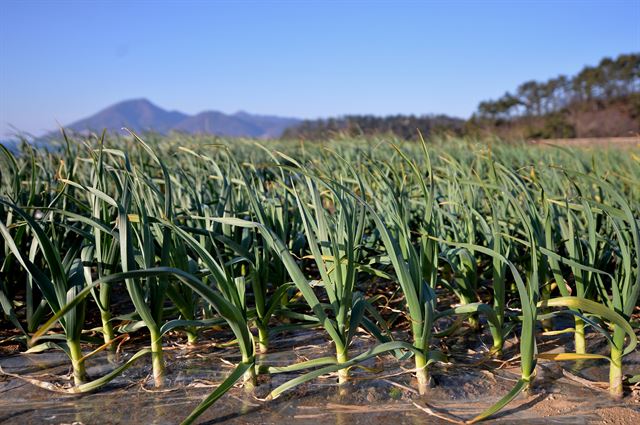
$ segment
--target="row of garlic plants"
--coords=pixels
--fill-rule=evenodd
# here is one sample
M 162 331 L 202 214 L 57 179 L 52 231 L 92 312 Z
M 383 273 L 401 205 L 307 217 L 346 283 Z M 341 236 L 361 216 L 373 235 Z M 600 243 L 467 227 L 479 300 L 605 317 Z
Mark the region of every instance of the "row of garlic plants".
M 95 390 L 150 354 L 155 386 L 165 385 L 164 342 L 182 332 L 191 344 L 201 339 L 201 331 L 225 324 L 232 333 L 242 358 L 234 372 L 184 421 L 191 422 L 241 378 L 252 389 L 257 375 L 301 371 L 298 376 L 270 392 L 270 398 L 313 378 L 336 371 L 340 385 L 348 381 L 350 367 L 387 351 L 399 358 L 413 357 L 419 392 L 427 393 L 429 364 L 448 359 L 436 341 L 465 327 L 477 333 L 486 323 L 492 342 L 488 355 L 501 357 L 505 339 L 515 331 L 520 336 L 521 378 L 509 394 L 472 420 L 482 420 L 502 408 L 532 381 L 538 359 L 565 360 L 608 359 L 611 395 L 621 397 L 624 389 L 623 360 L 637 345 L 632 318 L 640 294 L 640 159 L 635 151 L 584 151 L 450 140 L 410 144 L 380 140 L 340 141 L 310 144 L 149 137 L 145 141 L 133 134 L 128 137 L 69 139 L 55 152 L 35 151 L 25 144 L 18 154 L 2 149 L 0 175 L 0 231 L 2 237 L 0 297 L 3 319 L 21 333 L 17 338 L 30 352 L 58 348 L 68 353 L 73 369 L 73 393 Z M 336 354 L 278 368 L 263 362 L 258 353 L 268 352 L 273 334 L 305 326 L 325 332 Z M 85 365 L 99 350 L 113 350 L 124 334 L 139 331 L 148 336 L 150 343 L 107 375 L 89 381 Z M 373 277 L 394 283 L 402 293 L 401 316 L 384 315 L 370 287 Z M 551 354 L 537 353 L 536 337 L 544 333 L 573 332 L 573 352 Z M 603 333 L 610 345 L 609 356 L 589 352 L 585 331 Z M 364 352 L 353 352 L 352 341 L 361 330 L 374 336 L 378 343 Z M 131 312 L 115 312 L 111 302 L 114 294 L 128 294 Z M 409 323 L 410 338 L 401 340 L 393 329 L 403 320 Z M 86 318 L 100 319 L 100 342 L 89 331 Z M 572 315 L 574 327 L 556 329 L 560 314 Z M 456 318 L 447 329 L 439 329 L 444 317 Z

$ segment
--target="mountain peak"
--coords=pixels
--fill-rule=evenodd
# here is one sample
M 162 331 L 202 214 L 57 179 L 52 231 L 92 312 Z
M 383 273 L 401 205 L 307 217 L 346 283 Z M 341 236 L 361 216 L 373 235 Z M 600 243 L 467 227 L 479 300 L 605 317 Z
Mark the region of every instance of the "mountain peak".
M 176 111 L 168 111 L 154 104 L 146 98 L 136 98 L 122 101 L 112 105 L 87 118 L 75 122 L 66 127 L 81 132 L 89 130 L 99 132 L 106 128 L 108 131 L 119 132 L 123 126 L 137 132 L 146 131 L 152 131 L 165 134 L 171 131 L 179 131 L 188 133 L 209 134 L 234 137 L 272 138 L 281 136 L 285 129 L 300 122 L 296 119 L 271 116 L 253 115 L 242 110 L 230 115 L 217 111 L 204 111 L 192 116 Z
M 148 105 L 155 106 L 149 99 L 145 98 L 135 98 L 131 99 L 127 99 L 119 102 L 111 106 L 117 106 L 131 104 L 143 104 Z
M 143 108 L 162 109 L 145 98 L 137 98 L 135 99 L 130 99 L 121 101 L 114 104 L 104 109 L 111 109 L 134 108 Z

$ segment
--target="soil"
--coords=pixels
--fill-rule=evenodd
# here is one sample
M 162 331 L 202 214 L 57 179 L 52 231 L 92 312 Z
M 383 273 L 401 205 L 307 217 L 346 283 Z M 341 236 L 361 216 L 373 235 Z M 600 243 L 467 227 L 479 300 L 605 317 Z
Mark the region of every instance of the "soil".
M 201 417 L 201 424 L 281 424 L 286 421 L 302 424 L 437 424 L 460 423 L 473 417 L 499 399 L 511 389 L 519 375 L 518 362 L 501 362 L 487 359 L 483 353 L 484 337 L 466 340 L 467 349 L 458 351 L 451 347 L 449 354 L 455 358 L 455 364 L 436 364 L 431 368 L 432 387 L 426 396 L 417 396 L 411 373 L 411 361 L 398 361 L 389 354 L 372 359 L 352 371 L 352 381 L 344 391 L 338 391 L 335 376 L 327 376 L 300 386 L 271 401 L 262 401 L 270 390 L 299 374 L 291 373 L 260 377 L 259 387 L 250 395 L 238 384 Z M 46 390 L 14 377 L 0 374 L 0 424 L 117 424 L 124 423 L 177 424 L 231 372 L 233 362 L 239 361 L 236 348 L 220 348 L 204 343 L 192 347 L 174 344 L 166 346 L 168 386 L 161 390 L 152 389 L 148 359 L 142 360 L 99 392 L 83 395 L 70 395 Z M 640 389 L 629 388 L 623 400 L 612 400 L 599 380 L 606 380 L 606 364 L 585 361 L 581 370 L 570 370 L 571 364 L 539 361 L 536 377 L 528 391 L 523 393 L 487 422 L 492 423 L 549 424 L 640 424 Z M 0 365 L 5 372 L 49 382 L 60 382 L 60 378 L 70 371 L 63 353 L 52 351 L 36 354 L 9 354 L 6 348 L 0 355 Z M 272 365 L 282 365 L 331 354 L 332 348 L 319 331 L 296 331 L 273 341 L 276 348 L 259 360 Z M 113 366 L 103 353 L 89 361 L 88 373 L 95 377 L 103 375 Z M 539 339 L 540 351 L 562 351 L 568 343 L 559 338 Z M 640 370 L 640 353 L 636 351 L 624 359 L 628 372 Z M 362 334 L 354 343 L 351 355 L 365 350 L 373 342 Z M 121 361 L 136 353 L 139 342 L 125 344 Z M 606 344 L 592 334 L 588 346 L 597 350 L 606 349 Z M 510 340 L 503 358 L 510 358 L 516 351 L 516 340 Z M 445 342 L 455 347 L 462 345 L 459 336 Z
M 636 148 L 640 147 L 640 136 L 635 136 L 633 137 L 600 137 L 582 138 L 560 139 L 542 139 L 529 141 L 532 144 L 539 145 L 575 147 L 592 148 Z

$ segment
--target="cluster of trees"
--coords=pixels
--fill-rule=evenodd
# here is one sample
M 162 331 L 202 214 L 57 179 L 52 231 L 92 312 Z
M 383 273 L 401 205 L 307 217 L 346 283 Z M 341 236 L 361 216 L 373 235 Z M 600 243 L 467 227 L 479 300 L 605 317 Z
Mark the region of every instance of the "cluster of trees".
M 615 59 L 604 57 L 597 66 L 586 66 L 574 77 L 562 75 L 544 82 L 528 81 L 520 85 L 514 93 L 507 92 L 497 100 L 488 100 L 480 103 L 476 112 L 468 121 L 443 115 L 428 115 L 424 116 L 400 115 L 380 117 L 369 115 L 353 115 L 335 118 L 304 121 L 300 124 L 285 131 L 282 137 L 286 139 L 305 139 L 320 140 L 342 136 L 392 135 L 407 140 L 417 139 L 417 129 L 425 136 L 440 134 L 480 136 L 490 134 L 510 139 L 519 138 L 590 137 L 628 135 L 640 132 L 640 54 L 621 54 Z
M 464 133 L 465 120 L 442 115 L 427 115 L 423 116 L 405 115 L 397 115 L 380 117 L 371 115 L 349 115 L 344 117 L 312 120 L 305 120 L 300 124 L 285 131 L 282 137 L 284 139 L 296 139 L 325 140 L 329 138 L 381 135 L 392 135 L 407 140 L 412 140 L 418 137 L 418 129 L 424 135 L 445 134 L 460 135 Z
M 570 125 L 567 113 L 583 110 L 606 107 L 608 103 L 626 99 L 635 101 L 640 90 L 640 54 L 621 54 L 615 59 L 606 57 L 596 66 L 586 66 L 576 75 L 572 77 L 561 75 L 543 82 L 528 81 L 520 85 L 514 93 L 508 92 L 498 99 L 481 102 L 471 121 L 475 122 L 492 123 L 496 125 L 506 122 L 518 121 L 521 117 L 544 117 L 551 121 L 546 125 L 556 125 L 564 120 L 565 125 Z

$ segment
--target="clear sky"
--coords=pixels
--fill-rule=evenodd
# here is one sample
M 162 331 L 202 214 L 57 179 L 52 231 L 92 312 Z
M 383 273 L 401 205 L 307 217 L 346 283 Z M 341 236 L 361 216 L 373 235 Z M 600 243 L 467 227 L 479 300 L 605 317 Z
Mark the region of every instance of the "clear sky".
M 544 80 L 562 73 L 572 75 L 588 64 L 596 64 L 602 57 L 640 51 L 640 0 L 606 1 L 294 1 L 16 1 L 0 0 L 0 137 L 12 131 L 10 126 L 37 134 L 84 117 L 120 100 L 145 97 L 162 107 L 192 113 L 210 109 L 231 113 L 240 110 L 256 113 L 312 118 L 355 113 L 389 114 L 402 113 L 445 113 L 468 118 L 481 100 L 497 97 L 528 79 Z

